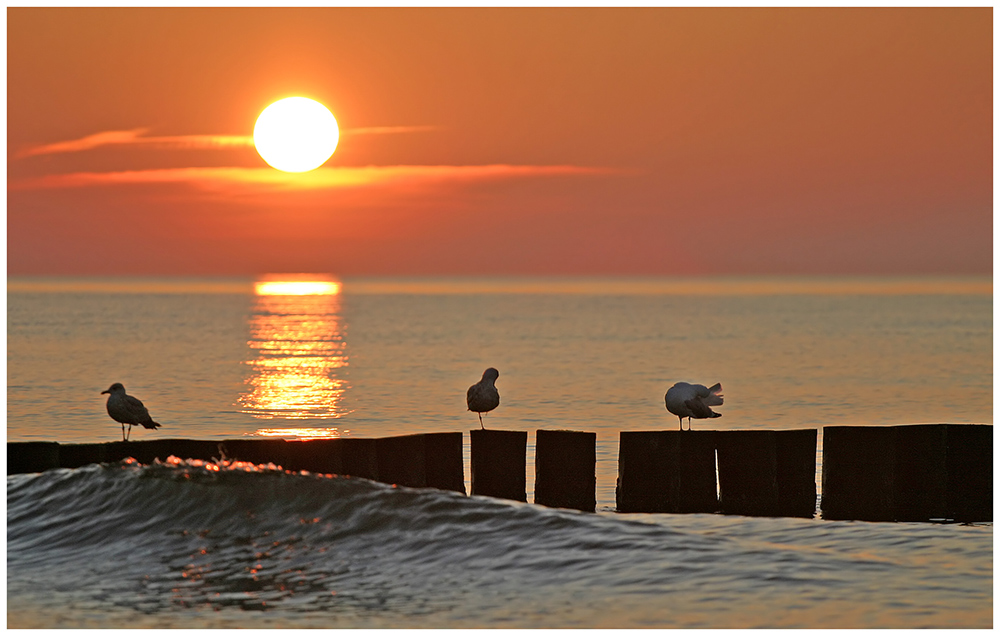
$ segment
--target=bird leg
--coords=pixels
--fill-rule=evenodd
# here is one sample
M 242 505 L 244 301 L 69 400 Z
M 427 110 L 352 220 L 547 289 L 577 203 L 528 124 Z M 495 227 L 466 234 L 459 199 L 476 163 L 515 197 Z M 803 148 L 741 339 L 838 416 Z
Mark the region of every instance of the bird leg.
M 126 441 L 125 426 L 125 425 L 123 422 L 121 425 L 123 437 L 123 441 Z
M 126 441 L 128 441 L 128 437 L 130 436 L 131 428 L 132 428 L 132 424 L 129 424 L 128 427 L 128 433 L 126 436 Z
M 482 429 L 485 430 L 485 427 L 482 420 L 482 415 L 481 413 L 477 413 L 477 414 L 479 417 Z

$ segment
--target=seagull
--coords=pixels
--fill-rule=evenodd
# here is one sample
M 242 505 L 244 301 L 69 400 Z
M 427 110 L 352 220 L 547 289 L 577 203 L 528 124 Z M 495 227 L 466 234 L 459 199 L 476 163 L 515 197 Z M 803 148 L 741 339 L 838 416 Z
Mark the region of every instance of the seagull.
M 720 413 L 713 412 L 709 406 L 723 405 L 722 388 L 720 382 L 709 388 L 699 384 L 691 384 L 684 382 L 678 382 L 671 387 L 665 395 L 665 401 L 666 409 L 671 413 L 678 416 L 681 430 L 683 430 L 683 418 L 687 417 L 689 421 L 689 431 L 691 418 L 700 419 L 721 417 Z
M 499 372 L 494 368 L 490 367 L 484 371 L 481 381 L 473 385 L 468 389 L 467 396 L 468 411 L 478 412 L 481 426 L 485 430 L 482 420 L 482 413 L 490 411 L 496 408 L 500 402 L 500 397 L 494 383 L 499 376 Z
M 123 441 L 127 441 L 133 425 L 141 425 L 148 429 L 156 429 L 162 425 L 153 421 L 141 401 L 136 398 L 126 394 L 124 386 L 120 383 L 115 383 L 100 394 L 110 394 L 107 403 L 107 411 L 111 418 L 122 424 Z M 125 424 L 129 424 L 128 435 L 125 431 Z

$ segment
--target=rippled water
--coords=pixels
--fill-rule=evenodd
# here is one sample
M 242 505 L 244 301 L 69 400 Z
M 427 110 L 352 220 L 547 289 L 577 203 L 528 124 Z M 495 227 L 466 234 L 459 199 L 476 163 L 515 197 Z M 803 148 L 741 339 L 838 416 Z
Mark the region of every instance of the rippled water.
M 163 627 L 991 627 L 992 623 L 992 527 L 831 522 L 696 515 L 646 515 L 586 514 L 433 490 L 397 488 L 364 480 L 178 462 L 147 467 L 126 464 L 8 477 L 8 626 Z
M 541 281 L 344 281 L 340 294 L 307 298 L 254 296 L 251 281 L 8 281 L 8 441 L 100 442 L 118 439 L 121 428 L 107 417 L 100 391 L 117 381 L 143 400 L 163 428 L 133 436 L 214 439 L 251 435 L 374 437 L 477 428 L 464 403 L 465 391 L 489 365 L 500 369 L 501 406 L 486 418 L 488 427 L 530 431 L 526 483 L 532 501 L 534 430 L 560 427 L 597 432 L 597 514 L 583 514 L 442 492 L 395 489 L 366 481 L 187 465 L 93 467 L 8 478 L 8 626 L 628 627 L 992 627 L 992 525 L 881 524 L 695 515 L 619 515 L 613 512 L 619 431 L 673 428 L 677 421 L 663 409 L 663 392 L 677 379 L 723 384 L 726 399 L 714 429 L 788 428 L 929 422 L 992 423 L 992 300 L 990 279 L 966 281 Z

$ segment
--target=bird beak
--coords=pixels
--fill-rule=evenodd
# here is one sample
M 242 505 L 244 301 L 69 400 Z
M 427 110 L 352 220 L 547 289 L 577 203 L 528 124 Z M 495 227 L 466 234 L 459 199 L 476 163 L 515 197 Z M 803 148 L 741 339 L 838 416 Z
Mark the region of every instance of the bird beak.
M 110 393 L 109 390 L 105 390 L 100 393 L 102 394 L 108 394 Z

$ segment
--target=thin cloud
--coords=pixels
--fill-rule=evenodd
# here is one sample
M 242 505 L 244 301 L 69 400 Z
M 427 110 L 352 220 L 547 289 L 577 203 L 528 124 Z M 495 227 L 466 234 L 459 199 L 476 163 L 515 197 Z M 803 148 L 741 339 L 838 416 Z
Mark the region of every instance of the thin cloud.
M 238 147 L 250 147 L 254 146 L 252 136 L 226 135 L 188 135 L 166 136 L 146 136 L 149 128 L 136 128 L 136 129 L 100 132 L 77 139 L 30 147 L 19 153 L 18 157 L 25 157 L 54 154 L 80 152 L 108 146 L 143 146 L 173 149 L 212 149 Z M 427 132 L 440 128 L 435 126 L 380 126 L 343 129 L 340 134 L 345 136 L 360 135 L 373 135 Z
M 78 139 L 31 147 L 19 153 L 22 157 L 86 151 L 105 146 L 122 146 L 139 145 L 180 149 L 218 148 L 240 146 L 253 146 L 253 139 L 249 136 L 213 135 L 149 136 L 144 136 L 148 129 L 143 128 L 129 130 L 101 132 Z
M 392 126 L 370 127 L 365 127 L 345 129 L 341 131 L 341 135 L 359 135 L 382 134 L 390 134 L 428 132 L 442 129 L 438 126 L 423 125 L 425 126 Z
M 621 174 L 623 170 L 565 165 L 543 166 L 494 164 L 490 165 L 456 166 L 445 165 L 431 166 L 379 166 L 323 168 L 304 173 L 287 173 L 269 168 L 201 167 L 110 172 L 81 172 L 46 176 L 9 183 L 10 189 L 23 190 L 138 184 L 161 184 L 168 183 L 187 184 L 214 190 L 244 187 L 253 190 L 313 190 L 363 187 L 390 184 L 408 184 L 419 185 L 461 182 L 473 182 L 519 178 Z

